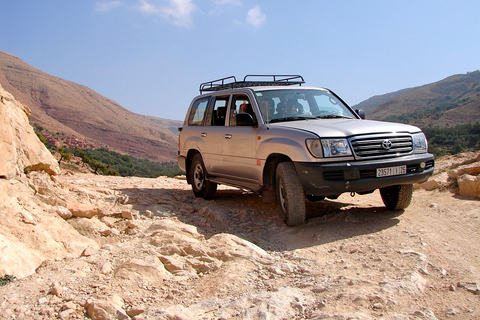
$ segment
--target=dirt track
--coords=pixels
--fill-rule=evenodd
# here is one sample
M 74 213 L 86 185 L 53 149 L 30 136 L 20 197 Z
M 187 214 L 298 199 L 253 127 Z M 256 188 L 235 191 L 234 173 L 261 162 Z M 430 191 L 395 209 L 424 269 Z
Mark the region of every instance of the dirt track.
M 412 205 L 403 212 L 391 212 L 384 208 L 379 193 L 352 197 L 346 193 L 336 200 L 308 204 L 309 218 L 305 225 L 289 228 L 279 219 L 276 203 L 239 190 L 221 187 L 214 200 L 195 199 L 186 181 L 164 178 L 152 179 L 107 177 L 78 174 L 59 176 L 59 183 L 77 197 L 87 197 L 105 210 L 129 210 L 141 215 L 129 228 L 123 219 L 111 217 L 109 221 L 83 218 L 70 219 L 77 229 L 93 238 L 101 245 L 101 249 L 76 259 L 45 262 L 34 275 L 0 287 L 0 318 L 11 319 L 116 319 L 271 319 L 480 319 L 480 208 L 478 200 L 460 198 L 449 192 L 415 190 Z M 170 272 L 152 274 L 144 265 L 125 267 L 132 258 L 147 262 L 157 256 Z M 51 291 L 51 287 L 60 287 L 60 294 Z

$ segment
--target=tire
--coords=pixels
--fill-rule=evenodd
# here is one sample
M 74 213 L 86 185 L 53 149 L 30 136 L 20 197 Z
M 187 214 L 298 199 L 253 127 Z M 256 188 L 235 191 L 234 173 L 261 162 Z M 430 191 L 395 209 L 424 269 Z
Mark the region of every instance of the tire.
M 303 188 L 297 174 L 294 166 L 292 162 L 282 162 L 277 166 L 276 173 L 276 188 L 277 198 L 281 213 L 283 219 L 288 226 L 295 226 L 304 223 L 306 218 L 306 200 Z
M 193 158 L 190 168 L 190 172 L 192 184 L 192 188 L 193 192 L 196 197 L 201 197 L 205 199 L 211 199 L 214 195 L 217 188 L 217 184 L 207 180 L 207 173 L 202 159 L 201 154 L 196 154 Z
M 386 207 L 390 210 L 401 210 L 407 208 L 410 204 L 412 199 L 413 191 L 413 184 L 407 185 L 396 185 L 383 188 L 380 189 L 381 196 L 384 203 Z

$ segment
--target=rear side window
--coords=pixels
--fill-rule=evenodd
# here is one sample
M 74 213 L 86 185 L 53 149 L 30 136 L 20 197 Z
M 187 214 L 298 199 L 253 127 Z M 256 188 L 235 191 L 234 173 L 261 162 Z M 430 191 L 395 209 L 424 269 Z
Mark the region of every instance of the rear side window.
M 215 126 L 224 126 L 225 124 L 229 96 L 226 96 L 222 97 L 215 97 L 215 101 L 214 103 L 211 121 L 210 125 Z M 205 124 L 208 125 L 208 122 Z
M 206 112 L 209 100 L 209 97 L 205 97 L 199 99 L 195 101 L 190 111 L 189 117 L 188 120 L 188 125 L 193 126 L 197 126 L 204 125 L 205 117 Z

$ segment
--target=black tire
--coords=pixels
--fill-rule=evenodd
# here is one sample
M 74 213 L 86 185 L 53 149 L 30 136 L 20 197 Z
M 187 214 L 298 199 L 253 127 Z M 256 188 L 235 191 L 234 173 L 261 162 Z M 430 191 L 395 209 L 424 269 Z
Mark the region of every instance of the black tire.
M 386 207 L 390 210 L 401 210 L 407 208 L 410 204 L 412 199 L 413 191 L 413 184 L 407 185 L 396 185 L 383 188 L 380 189 L 381 196 L 384 203 Z
M 277 198 L 282 216 L 283 219 L 288 226 L 295 226 L 304 223 L 306 218 L 306 200 L 303 188 L 297 174 L 294 166 L 292 162 L 282 162 L 277 166 L 276 173 L 276 188 Z
M 201 197 L 205 199 L 211 199 L 214 195 L 217 188 L 217 184 L 209 181 L 207 178 L 207 173 L 202 159 L 201 154 L 196 154 L 193 158 L 190 168 L 190 172 L 192 184 L 192 190 L 196 197 Z

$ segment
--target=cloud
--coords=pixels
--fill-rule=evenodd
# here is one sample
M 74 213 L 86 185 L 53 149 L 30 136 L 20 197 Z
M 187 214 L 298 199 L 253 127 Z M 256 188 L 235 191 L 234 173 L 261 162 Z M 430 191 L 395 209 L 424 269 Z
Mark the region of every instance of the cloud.
M 159 12 L 159 10 L 156 5 L 150 3 L 146 0 L 140 0 L 139 3 L 138 10 L 146 14 L 158 14 Z
M 123 3 L 119 0 L 114 0 L 110 1 L 100 1 L 95 3 L 94 6 L 94 10 L 97 12 L 106 12 L 110 11 L 115 8 L 123 5 Z
M 262 25 L 263 25 L 266 20 L 266 15 L 262 13 L 260 5 L 257 5 L 248 11 L 246 19 L 246 23 L 256 28 L 258 28 Z
M 161 9 L 162 14 L 168 18 L 173 19 L 174 23 L 178 25 L 187 27 L 192 25 L 191 16 L 196 7 L 191 0 L 169 0 L 169 6 L 163 7 Z
M 159 1 L 156 1 L 157 4 L 153 3 L 148 0 L 140 0 L 137 9 L 145 14 L 158 15 L 168 20 L 172 20 L 174 24 L 185 27 L 188 27 L 192 25 L 191 15 L 196 8 L 192 1 L 193 0 L 172 0 L 164 1 L 162 2 L 166 4 L 160 4 Z
M 241 0 L 213 0 L 214 3 L 218 5 L 227 5 L 242 6 L 242 4 Z

